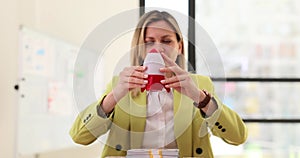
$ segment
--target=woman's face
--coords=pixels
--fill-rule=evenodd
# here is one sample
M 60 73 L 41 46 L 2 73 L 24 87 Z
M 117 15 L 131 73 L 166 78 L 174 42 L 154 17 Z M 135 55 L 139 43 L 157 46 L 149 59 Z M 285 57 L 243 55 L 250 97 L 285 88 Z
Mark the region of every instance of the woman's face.
M 161 21 L 153 22 L 148 25 L 146 29 L 145 37 L 144 41 L 146 46 L 146 52 L 148 52 L 152 49 L 154 48 L 158 50 L 160 52 L 164 53 L 170 58 L 174 61 L 175 61 L 178 55 L 181 54 L 182 50 L 182 45 L 181 43 L 177 41 L 176 34 L 167 22 L 166 22 L 162 20 Z

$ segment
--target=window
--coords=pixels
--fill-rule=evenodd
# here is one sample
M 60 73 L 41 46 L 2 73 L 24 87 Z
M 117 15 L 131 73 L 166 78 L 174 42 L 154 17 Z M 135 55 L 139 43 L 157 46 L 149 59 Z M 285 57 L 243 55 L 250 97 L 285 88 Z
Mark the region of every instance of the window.
M 300 126 L 299 122 L 300 114 L 300 107 L 297 99 L 300 94 L 300 69 L 298 68 L 300 65 L 300 19 L 299 2 L 295 0 L 259 0 L 243 1 L 235 0 L 228 2 L 224 0 L 198 0 L 195 6 L 195 19 L 207 32 L 214 42 L 217 48 L 222 61 L 225 79 L 231 82 L 225 82 L 223 85 L 225 90 L 224 95 L 224 103 L 239 113 L 248 122 L 249 132 L 249 138 L 247 142 L 244 146 L 244 152 L 248 155 L 254 154 L 264 157 L 268 156 L 275 157 L 299 157 L 299 138 L 295 135 Z M 197 73 L 206 73 L 214 77 L 219 77 L 210 72 L 208 68 L 200 61 L 205 59 L 198 54 L 196 49 L 196 63 Z M 199 38 L 196 34 L 196 43 Z
M 297 99 L 300 95 L 300 21 L 300 2 L 296 0 L 248 0 L 244 1 L 234 0 L 229 2 L 224 0 L 190 0 L 181 2 L 187 3 L 189 15 L 195 18 L 195 23 L 198 27 L 190 26 L 189 31 L 189 40 L 195 39 L 195 45 L 192 54 L 189 58 L 195 56 L 195 61 L 189 59 L 197 73 L 211 76 L 216 84 L 221 88 L 224 103 L 241 115 L 247 124 L 249 131 L 249 139 L 243 146 L 231 147 L 221 144 L 216 144 L 214 150 L 216 157 L 226 157 L 226 155 L 237 155 L 255 157 L 300 157 L 300 138 L 296 136 L 300 128 L 300 107 Z M 213 55 L 201 47 L 205 42 L 202 35 L 207 35 L 213 43 L 212 48 L 215 51 Z M 151 6 L 152 1 L 141 1 L 146 7 Z M 169 8 L 175 6 L 178 1 L 172 1 L 172 5 L 167 5 Z M 164 7 L 161 0 L 154 5 Z M 212 143 L 219 143 L 218 139 L 212 137 Z M 179 9 L 175 7 L 172 9 Z
M 300 14 L 300 6 L 296 0 L 258 0 L 244 1 L 234 0 L 229 3 L 223 0 L 214 0 L 208 1 L 204 0 L 196 1 L 196 20 L 208 33 L 212 38 L 217 47 L 222 58 L 227 77 L 300 77 L 300 69 L 297 68 L 300 66 L 300 24 L 299 20 Z

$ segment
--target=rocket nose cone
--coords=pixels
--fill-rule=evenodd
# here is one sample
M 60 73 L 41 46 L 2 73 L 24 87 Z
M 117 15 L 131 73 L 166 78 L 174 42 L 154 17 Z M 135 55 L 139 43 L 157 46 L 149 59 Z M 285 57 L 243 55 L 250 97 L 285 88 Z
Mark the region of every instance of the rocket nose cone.
M 151 49 L 149 53 L 158 53 L 157 49 L 153 48 L 154 49 Z

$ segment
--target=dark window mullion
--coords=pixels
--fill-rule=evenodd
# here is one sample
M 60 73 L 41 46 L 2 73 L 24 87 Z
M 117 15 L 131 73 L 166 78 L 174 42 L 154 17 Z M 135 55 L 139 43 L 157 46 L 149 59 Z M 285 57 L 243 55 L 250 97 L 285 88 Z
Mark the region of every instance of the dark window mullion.
M 244 119 L 242 120 L 246 123 L 300 123 L 300 119 L 296 118 L 298 119 L 294 118 L 296 119 L 267 119 L 257 118 L 255 119 Z
M 188 9 L 188 13 L 189 17 L 188 22 L 188 60 L 189 64 L 188 65 L 188 71 L 191 72 L 196 72 L 196 64 L 195 47 L 195 0 L 189 0 Z
M 216 78 L 212 77 L 213 82 L 214 81 L 229 82 L 300 82 L 300 78 L 277 78 L 267 77 L 269 78 L 261 77 L 263 78 L 258 77 L 248 78 L 240 77 L 236 77 L 220 78 Z
M 139 10 L 140 18 L 145 12 L 145 0 L 140 0 L 139 3 L 140 8 Z

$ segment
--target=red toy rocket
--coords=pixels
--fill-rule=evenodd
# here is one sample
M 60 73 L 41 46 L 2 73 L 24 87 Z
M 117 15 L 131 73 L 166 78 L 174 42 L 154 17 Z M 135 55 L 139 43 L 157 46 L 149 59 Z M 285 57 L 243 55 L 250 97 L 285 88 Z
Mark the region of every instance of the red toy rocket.
M 143 65 L 147 67 L 146 73 L 148 74 L 148 82 L 144 89 L 143 87 L 142 90 L 141 88 L 142 92 L 146 89 L 148 91 L 159 91 L 163 89 L 161 88 L 164 88 L 168 91 L 166 92 L 170 92 L 170 88 L 166 88 L 160 81 L 165 79 L 164 73 L 160 72 L 159 69 L 165 67 L 165 64 L 163 59 L 161 55 L 156 49 L 152 49 L 146 56 Z

